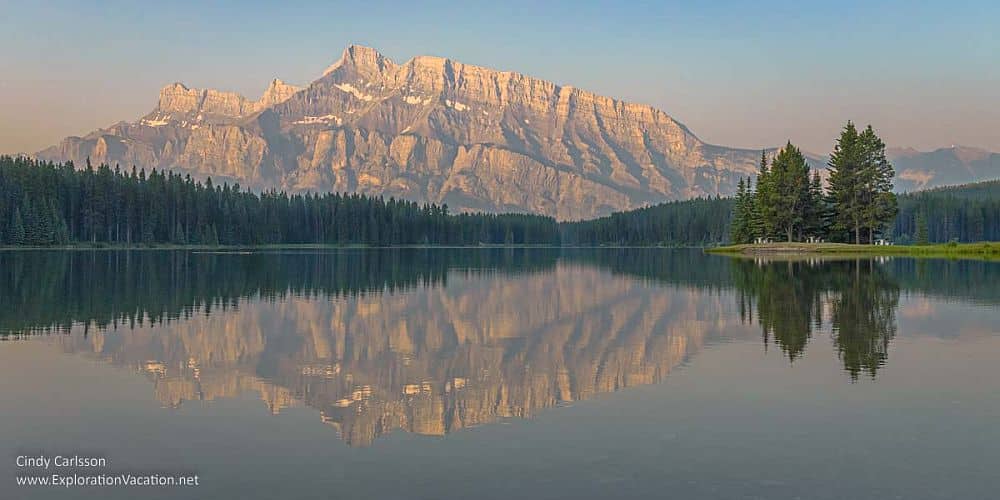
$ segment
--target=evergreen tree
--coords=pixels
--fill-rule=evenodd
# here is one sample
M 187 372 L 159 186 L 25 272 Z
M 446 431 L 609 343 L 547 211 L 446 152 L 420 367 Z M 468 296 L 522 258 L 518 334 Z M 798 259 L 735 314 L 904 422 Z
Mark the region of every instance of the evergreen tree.
M 187 240 L 185 236 L 184 230 L 179 220 L 178 222 L 177 220 L 174 230 L 171 242 L 175 244 L 180 244 L 182 245 L 187 243 Z
M 774 210 L 776 193 L 772 176 L 769 169 L 766 151 L 762 150 L 755 194 L 754 208 L 755 232 L 758 236 L 765 237 L 773 236 L 777 230 L 775 223 L 776 214 Z
M 892 166 L 886 157 L 885 144 L 875 133 L 869 124 L 859 136 L 859 141 L 861 145 L 863 161 L 861 165 L 859 189 L 863 190 L 860 197 L 863 201 L 861 209 L 862 223 L 868 231 L 868 243 L 874 242 L 876 235 L 882 232 L 885 227 L 894 220 L 898 210 L 896 196 L 892 191 L 894 171 Z
M 823 191 L 822 182 L 819 172 L 814 171 L 809 187 L 809 201 L 805 211 L 804 231 L 810 236 L 818 237 L 822 238 L 826 236 L 828 231 L 828 219 L 829 215 L 827 209 L 825 195 Z
M 210 225 L 208 231 L 206 240 L 201 243 L 214 246 L 219 246 L 219 240 L 217 231 L 215 225 Z
M 15 207 L 10 228 L 10 235 L 8 239 L 12 245 L 25 245 L 25 229 L 19 207 Z
M 752 242 L 756 236 L 755 225 L 756 221 L 754 195 L 750 188 L 750 178 L 745 180 L 741 177 L 738 183 L 738 188 L 735 200 L 730 228 L 730 242 L 739 244 Z
M 916 221 L 916 229 L 915 242 L 919 245 L 925 245 L 929 244 L 929 235 L 926 215 L 922 212 L 917 214 Z
M 777 154 L 767 174 L 768 192 L 764 198 L 761 209 L 766 225 L 783 234 L 790 243 L 797 235 L 801 236 L 805 219 L 804 215 L 811 203 L 809 169 L 804 156 L 798 148 L 790 142 Z M 758 193 L 761 188 L 758 182 Z
M 863 150 L 857 129 L 849 120 L 842 131 L 828 162 L 828 198 L 833 213 L 831 230 L 838 238 L 851 233 L 855 242 L 860 244 L 864 208 L 862 171 Z
M 730 228 L 730 242 L 738 244 L 750 242 L 750 235 L 749 237 L 751 220 L 748 216 L 747 210 L 748 208 L 747 203 L 748 193 L 744 179 L 741 177 L 738 182 L 737 191 Z
M 54 202 L 49 204 L 50 218 L 53 222 L 51 244 L 64 245 L 70 242 L 69 231 L 65 220 L 59 211 Z

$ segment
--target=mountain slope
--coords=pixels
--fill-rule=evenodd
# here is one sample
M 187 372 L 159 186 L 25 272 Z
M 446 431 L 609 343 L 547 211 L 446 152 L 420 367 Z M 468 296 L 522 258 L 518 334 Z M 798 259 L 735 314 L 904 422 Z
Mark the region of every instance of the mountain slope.
M 496 71 L 443 58 L 420 56 L 398 65 L 371 48 L 352 46 L 318 79 L 302 90 L 275 80 L 257 102 L 225 91 L 191 89 L 176 83 L 162 89 L 156 109 L 133 123 L 122 122 L 82 137 L 71 137 L 37 154 L 41 159 L 104 162 L 172 169 L 254 188 L 357 192 L 448 204 L 451 210 L 525 211 L 555 216 L 563 220 L 591 217 L 674 199 L 733 192 L 738 177 L 754 173 L 759 152 L 708 145 L 667 114 L 652 107 L 628 103 L 510 72 Z
M 948 185 L 961 184 L 1000 178 L 1000 154 L 970 147 L 955 146 L 947 148 L 942 148 L 929 152 L 921 152 L 910 148 L 889 150 L 888 154 L 897 172 L 896 187 L 898 191 L 910 191 Z

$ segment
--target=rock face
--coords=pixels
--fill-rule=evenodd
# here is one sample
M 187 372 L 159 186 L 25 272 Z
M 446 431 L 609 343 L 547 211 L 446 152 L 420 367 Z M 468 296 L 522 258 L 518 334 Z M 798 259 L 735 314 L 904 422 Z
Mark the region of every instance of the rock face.
M 358 192 L 398 197 L 421 202 L 446 203 L 454 210 L 514 211 L 547 214 L 563 220 L 585 218 L 673 199 L 733 193 L 738 178 L 755 172 L 759 151 L 725 148 L 704 143 L 680 123 L 656 108 L 624 102 L 519 74 L 468 65 L 445 58 L 420 56 L 398 65 L 371 48 L 352 46 L 318 79 L 302 90 L 275 79 L 256 102 L 226 91 L 190 89 L 177 82 L 162 89 L 156 109 L 133 123 L 123 122 L 81 137 L 71 137 L 37 154 L 42 159 L 102 162 L 171 169 L 260 189 Z

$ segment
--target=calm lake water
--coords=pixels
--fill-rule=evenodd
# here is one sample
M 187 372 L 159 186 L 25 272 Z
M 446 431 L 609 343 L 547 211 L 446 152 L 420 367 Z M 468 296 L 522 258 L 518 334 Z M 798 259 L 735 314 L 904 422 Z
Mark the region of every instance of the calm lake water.
M 515 498 L 854 499 L 997 498 L 1000 479 L 1000 263 L 910 259 L 757 261 L 705 255 L 696 250 L 391 249 L 377 250 L 255 252 L 250 254 L 159 251 L 0 252 L 0 498 L 337 498 L 506 499 Z M 23 455 L 103 456 L 108 467 L 83 473 L 199 474 L 198 487 L 130 488 L 17 487 L 15 476 L 46 473 L 14 464 Z

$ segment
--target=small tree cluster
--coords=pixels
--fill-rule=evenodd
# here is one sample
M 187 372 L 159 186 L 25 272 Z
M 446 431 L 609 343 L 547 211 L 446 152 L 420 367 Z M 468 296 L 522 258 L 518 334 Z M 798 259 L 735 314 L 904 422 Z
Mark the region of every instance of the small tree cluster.
M 877 136 L 870 125 L 859 134 L 852 122 L 848 122 L 830 158 L 828 187 L 825 191 L 819 172 L 812 172 L 801 150 L 789 142 L 771 158 L 763 151 L 755 187 L 751 178 L 740 179 L 730 229 L 730 240 L 734 243 L 749 243 L 760 237 L 775 237 L 789 241 L 802 241 L 809 237 L 847 241 L 852 238 L 855 243 L 873 242 L 895 218 L 897 212 L 896 197 L 892 192 L 893 168 L 886 158 L 885 145 Z

